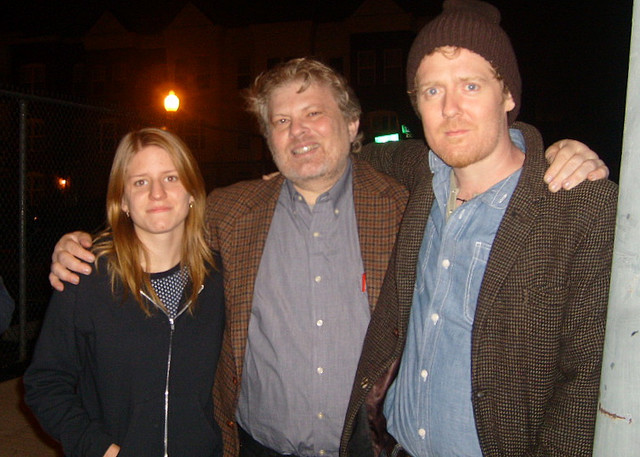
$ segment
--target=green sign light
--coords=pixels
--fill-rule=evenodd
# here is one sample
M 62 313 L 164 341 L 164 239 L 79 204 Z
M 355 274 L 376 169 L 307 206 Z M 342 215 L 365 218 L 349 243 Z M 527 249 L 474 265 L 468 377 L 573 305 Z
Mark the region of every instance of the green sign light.
M 399 134 L 395 133 L 396 134 L 391 134 L 378 136 L 374 138 L 375 143 L 383 143 L 395 141 L 399 141 Z

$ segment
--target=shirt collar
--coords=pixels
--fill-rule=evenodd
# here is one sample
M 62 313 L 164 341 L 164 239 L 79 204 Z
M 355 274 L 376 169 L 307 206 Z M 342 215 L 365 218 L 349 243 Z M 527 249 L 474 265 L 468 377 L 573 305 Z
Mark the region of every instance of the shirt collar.
M 343 174 L 335 184 L 327 191 L 320 195 L 316 201 L 316 203 L 320 203 L 329 201 L 332 205 L 332 210 L 339 209 L 345 198 L 349 197 L 353 181 L 352 160 L 349 156 L 347 166 Z M 295 207 L 296 201 L 304 201 L 304 199 L 300 193 L 296 190 L 293 184 L 289 179 L 285 179 L 283 187 L 283 193 L 286 193 L 286 202 L 291 205 L 291 208 Z
M 510 199 L 508 198 L 513 192 L 519 179 L 522 170 L 521 168 L 480 195 L 480 200 L 484 203 L 495 208 L 502 209 L 506 207 Z M 429 165 L 433 175 L 433 188 L 437 199 L 446 203 L 448 194 L 450 187 L 449 183 L 451 167 L 446 164 L 431 150 L 429 150 Z M 523 134 L 519 129 L 510 128 L 509 132 L 511 140 L 519 149 L 526 153 L 526 147 Z

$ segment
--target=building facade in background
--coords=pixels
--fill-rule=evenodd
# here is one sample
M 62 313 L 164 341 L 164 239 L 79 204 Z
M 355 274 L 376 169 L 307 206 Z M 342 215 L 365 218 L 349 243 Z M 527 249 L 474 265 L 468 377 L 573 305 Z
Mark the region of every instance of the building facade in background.
M 273 17 L 249 21 L 191 2 L 184 3 L 162 23 L 153 25 L 136 23 L 113 11 L 105 10 L 81 32 L 71 36 L 56 35 L 30 36 L 14 32 L 3 38 L 0 52 L 1 82 L 21 92 L 62 96 L 87 103 L 119 107 L 154 120 L 179 133 L 195 152 L 209 188 L 256 177 L 273 169 L 269 153 L 252 118 L 245 113 L 242 92 L 260 72 L 292 57 L 315 56 L 345 74 L 360 97 L 364 112 L 362 124 L 366 141 L 381 133 L 391 133 L 416 120 L 407 98 L 404 79 L 406 56 L 415 33 L 426 20 L 425 15 L 410 11 L 394 0 L 349 1 L 334 11 L 325 11 L 320 1 L 304 8 L 307 13 L 275 22 Z M 109 164 L 118 139 L 124 134 L 117 119 L 106 116 L 97 127 L 100 154 L 91 162 Z M 163 99 L 173 89 L 180 99 L 180 110 L 170 115 L 164 111 Z M 96 192 L 103 188 L 100 178 L 94 183 Z

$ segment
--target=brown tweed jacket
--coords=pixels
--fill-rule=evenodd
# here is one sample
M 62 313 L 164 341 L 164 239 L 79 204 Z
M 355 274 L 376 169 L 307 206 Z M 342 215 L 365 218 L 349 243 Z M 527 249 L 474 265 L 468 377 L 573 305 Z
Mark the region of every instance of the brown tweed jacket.
M 492 457 L 541 456 L 590 456 L 597 405 L 601 359 L 615 222 L 617 187 L 609 181 L 586 182 L 569 192 L 549 193 L 542 178 L 546 166 L 540 134 L 531 126 L 516 124 L 526 137 L 527 153 L 521 177 L 494 241 L 478 300 L 472 336 L 472 398 L 476 425 L 483 455 Z M 411 193 L 380 297 L 366 337 L 353 389 L 341 443 L 341 456 L 377 455 L 389 443 L 381 407 L 386 390 L 394 378 L 403 350 L 412 299 L 418 253 L 433 200 L 430 171 L 425 146 L 404 144 L 400 156 L 391 151 L 378 157 L 375 166 L 389 172 L 407 185 Z
M 225 188 L 215 190 L 209 195 L 207 203 L 207 223 L 209 230 L 209 242 L 213 249 L 220 253 L 223 265 L 226 306 L 226 328 L 214 386 L 214 403 L 216 420 L 223 432 L 224 450 L 225 457 L 238 456 L 239 447 L 235 415 L 241 379 L 253 294 L 254 283 L 283 180 L 282 176 L 268 181 L 258 180 L 239 183 Z M 372 311 L 377 300 L 408 195 L 406 189 L 390 178 L 374 171 L 371 166 L 353 157 L 353 191 L 360 245 L 367 281 L 369 303 Z

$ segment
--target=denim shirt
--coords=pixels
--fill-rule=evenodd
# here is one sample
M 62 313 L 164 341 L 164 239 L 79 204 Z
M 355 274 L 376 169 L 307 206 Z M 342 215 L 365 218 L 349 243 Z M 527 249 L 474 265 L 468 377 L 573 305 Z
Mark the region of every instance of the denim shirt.
M 384 407 L 388 430 L 409 454 L 416 456 L 464 457 L 483 457 L 475 427 L 471 393 L 471 337 L 477 299 L 494 238 L 519 179 L 521 170 L 517 171 L 485 192 L 458 207 L 447 220 L 446 214 L 451 169 L 430 151 L 430 165 L 434 174 L 433 183 L 435 201 L 432 207 L 419 254 L 414 292 L 406 343 L 398 375 L 388 392 Z M 510 130 L 512 141 L 524 151 L 524 140 L 518 130 Z

